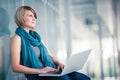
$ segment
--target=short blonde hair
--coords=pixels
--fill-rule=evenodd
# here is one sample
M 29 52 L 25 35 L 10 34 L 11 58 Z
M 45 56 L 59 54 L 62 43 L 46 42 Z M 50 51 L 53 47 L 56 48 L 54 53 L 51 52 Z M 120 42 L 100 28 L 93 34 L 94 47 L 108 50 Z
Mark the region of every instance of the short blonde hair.
M 15 14 L 14 19 L 15 17 L 15 23 L 18 24 L 16 25 L 20 27 L 24 25 L 25 25 L 24 19 L 23 19 L 26 11 L 31 11 L 34 15 L 34 16 L 37 20 L 37 16 L 35 10 L 29 6 L 22 6 L 18 8 Z

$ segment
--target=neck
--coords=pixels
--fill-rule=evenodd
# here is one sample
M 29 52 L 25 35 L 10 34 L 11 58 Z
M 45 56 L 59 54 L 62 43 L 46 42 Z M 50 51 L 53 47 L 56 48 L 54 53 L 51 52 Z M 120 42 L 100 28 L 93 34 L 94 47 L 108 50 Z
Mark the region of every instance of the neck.
M 23 27 L 24 30 L 29 33 L 29 31 L 32 29 L 28 27 L 27 27 Z

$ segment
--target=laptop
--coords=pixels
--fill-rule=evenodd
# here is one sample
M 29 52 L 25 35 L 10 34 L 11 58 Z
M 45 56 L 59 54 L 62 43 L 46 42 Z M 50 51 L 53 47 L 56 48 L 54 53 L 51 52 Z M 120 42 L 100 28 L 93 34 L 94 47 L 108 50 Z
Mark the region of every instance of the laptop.
M 48 76 L 52 77 L 53 75 L 53 77 L 58 76 L 60 76 L 71 73 L 75 71 L 77 71 L 81 69 L 82 69 L 88 58 L 91 52 L 91 49 L 81 52 L 73 54 L 69 57 L 67 61 L 63 70 L 61 71 L 53 72 L 45 73 L 41 73 L 37 75 L 40 76 Z

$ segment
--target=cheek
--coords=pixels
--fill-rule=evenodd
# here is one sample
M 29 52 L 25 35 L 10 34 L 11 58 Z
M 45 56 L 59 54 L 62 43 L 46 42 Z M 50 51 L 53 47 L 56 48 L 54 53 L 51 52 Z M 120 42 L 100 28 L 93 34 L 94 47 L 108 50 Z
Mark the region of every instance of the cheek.
M 30 21 L 30 19 L 26 18 L 24 19 L 25 23 L 29 23 Z

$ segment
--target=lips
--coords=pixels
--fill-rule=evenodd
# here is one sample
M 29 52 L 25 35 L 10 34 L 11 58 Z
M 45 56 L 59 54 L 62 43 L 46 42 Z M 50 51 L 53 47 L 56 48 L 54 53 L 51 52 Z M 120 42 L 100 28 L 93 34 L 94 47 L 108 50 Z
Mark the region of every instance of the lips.
M 35 24 L 35 22 L 32 22 L 32 24 Z

